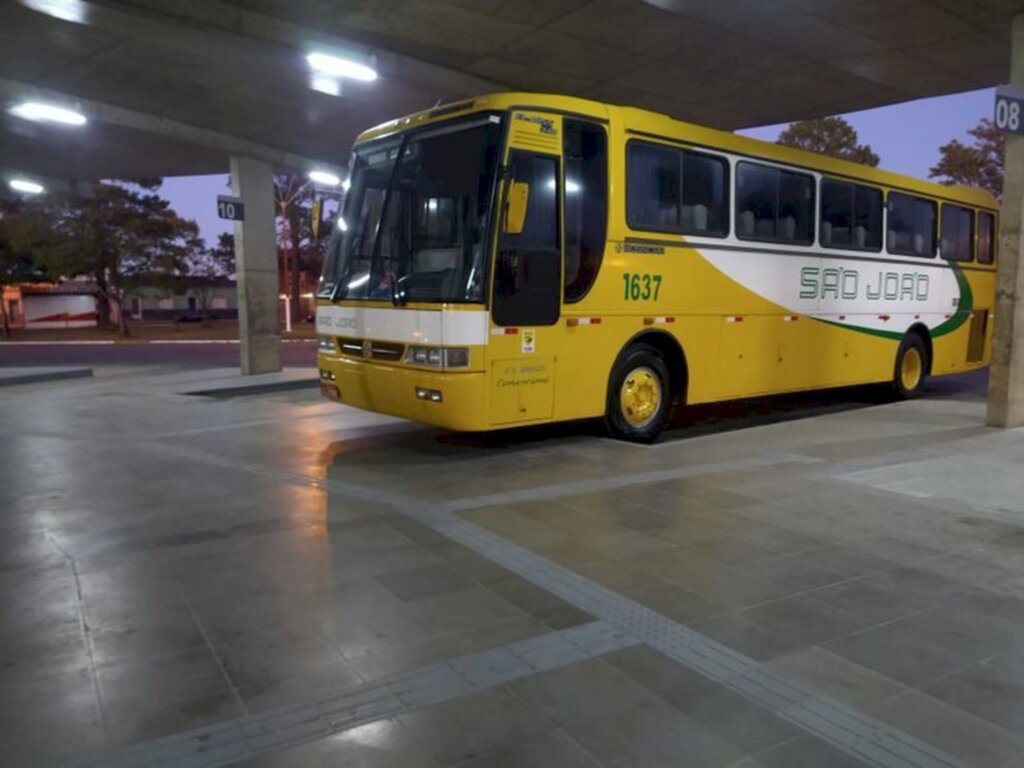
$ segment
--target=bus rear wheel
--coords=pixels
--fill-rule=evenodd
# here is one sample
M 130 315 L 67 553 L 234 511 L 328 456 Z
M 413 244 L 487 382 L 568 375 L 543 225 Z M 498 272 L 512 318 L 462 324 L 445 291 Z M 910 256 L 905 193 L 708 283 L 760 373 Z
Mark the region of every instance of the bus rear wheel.
M 620 358 L 614 367 L 610 378 L 606 411 L 606 423 L 611 434 L 618 438 L 636 442 L 651 443 L 661 434 L 667 421 L 671 399 L 670 380 L 668 369 L 660 353 L 652 347 L 645 344 L 636 344 L 628 349 Z
M 924 342 L 917 334 L 911 333 L 904 338 L 899 348 L 896 358 L 893 382 L 893 390 L 900 399 L 911 399 L 917 397 L 921 392 L 927 373 L 927 352 Z

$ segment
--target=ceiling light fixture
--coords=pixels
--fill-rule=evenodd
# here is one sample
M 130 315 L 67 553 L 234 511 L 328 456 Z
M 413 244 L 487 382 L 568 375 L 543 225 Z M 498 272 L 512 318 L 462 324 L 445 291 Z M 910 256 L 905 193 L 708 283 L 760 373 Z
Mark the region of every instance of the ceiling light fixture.
M 22 0 L 23 4 L 33 10 L 61 20 L 77 23 L 87 23 L 88 11 L 88 5 L 82 0 Z
M 337 97 L 341 95 L 341 83 L 337 78 L 313 72 L 310 76 L 310 89 L 330 96 Z
M 348 59 L 324 53 L 315 52 L 307 55 L 306 59 L 310 67 L 317 72 L 334 77 L 342 77 L 364 81 L 373 81 L 377 79 L 377 72 L 371 66 Z
M 322 170 L 313 170 L 308 173 L 309 179 L 316 183 L 326 186 L 333 187 L 339 186 L 342 183 L 340 177 L 328 171 Z
M 83 126 L 87 121 L 85 116 L 74 110 L 46 103 L 32 101 L 28 101 L 20 104 L 11 109 L 11 114 L 24 119 L 40 122 L 52 122 L 74 126 Z
M 11 189 L 22 193 L 34 195 L 43 193 L 45 189 L 42 185 L 26 179 L 15 178 L 8 181 L 8 183 Z

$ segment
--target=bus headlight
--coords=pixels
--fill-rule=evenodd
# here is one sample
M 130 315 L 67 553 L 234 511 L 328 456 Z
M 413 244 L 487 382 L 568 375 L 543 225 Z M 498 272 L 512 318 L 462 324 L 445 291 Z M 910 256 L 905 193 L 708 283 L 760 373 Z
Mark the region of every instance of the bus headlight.
M 320 352 L 333 353 L 336 351 L 335 343 L 333 337 L 327 336 L 318 336 L 318 348 Z
M 439 347 L 431 347 L 411 346 L 406 353 L 406 362 L 418 365 L 422 365 L 440 367 L 442 360 L 442 349 Z
M 456 348 L 453 347 L 444 349 L 445 361 L 445 367 L 454 368 L 467 367 L 469 364 L 469 349 L 464 347 Z
M 405 356 L 406 363 L 440 368 L 443 365 L 450 368 L 467 367 L 469 363 L 469 349 L 464 347 L 453 348 L 411 346 Z

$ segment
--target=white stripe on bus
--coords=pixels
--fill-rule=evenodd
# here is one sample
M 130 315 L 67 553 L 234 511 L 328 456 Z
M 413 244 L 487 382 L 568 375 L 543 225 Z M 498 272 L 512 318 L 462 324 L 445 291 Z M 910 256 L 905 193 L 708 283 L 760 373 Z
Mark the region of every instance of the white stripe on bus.
M 465 346 L 486 345 L 489 329 L 489 314 L 485 311 L 468 310 L 464 311 L 366 307 L 319 306 L 317 310 L 316 326 L 318 334 L 426 345 Z

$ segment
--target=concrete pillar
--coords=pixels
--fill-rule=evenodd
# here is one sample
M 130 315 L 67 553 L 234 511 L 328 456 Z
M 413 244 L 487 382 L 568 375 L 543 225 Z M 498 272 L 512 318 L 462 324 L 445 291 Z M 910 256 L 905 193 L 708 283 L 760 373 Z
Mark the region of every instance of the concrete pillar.
M 1005 149 L 1005 176 L 1000 217 L 1001 233 L 999 241 L 997 285 L 994 332 L 988 402 L 987 423 L 992 426 L 1011 427 L 1024 425 L 1024 136 L 1007 135 Z M 1012 38 L 1010 84 L 1024 86 L 1024 13 L 1015 17 L 1012 26 Z
M 280 289 L 278 267 L 272 166 L 267 162 L 246 157 L 231 157 L 231 176 L 233 192 L 244 201 L 245 221 L 235 223 L 235 245 L 241 366 L 243 376 L 281 371 L 281 336 L 278 311 Z

